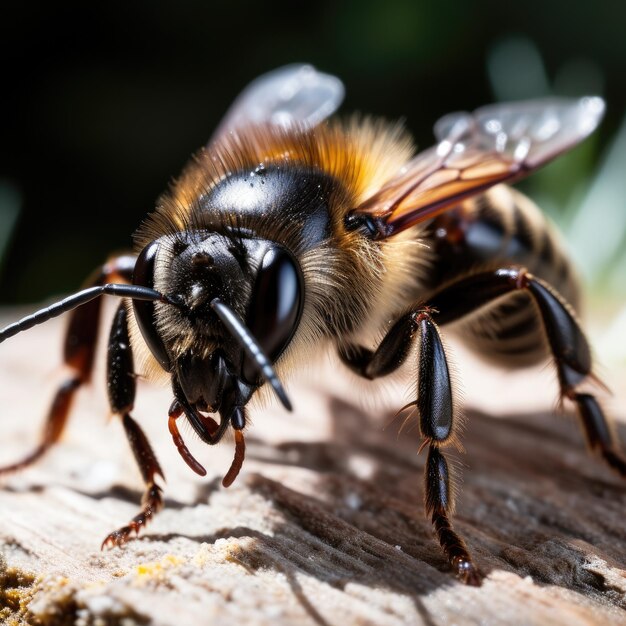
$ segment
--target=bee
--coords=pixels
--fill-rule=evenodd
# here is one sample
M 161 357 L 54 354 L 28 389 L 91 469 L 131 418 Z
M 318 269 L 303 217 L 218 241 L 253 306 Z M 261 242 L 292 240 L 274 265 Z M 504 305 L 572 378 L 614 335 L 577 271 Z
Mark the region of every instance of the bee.
M 269 389 L 288 410 L 292 407 L 282 380 L 321 343 L 335 349 L 348 369 L 369 380 L 389 375 L 410 358 L 417 382 L 415 398 L 407 407 L 417 411 L 422 448 L 428 448 L 425 466 L 425 508 L 452 569 L 465 583 L 479 585 L 482 577 L 463 539 L 452 526 L 453 494 L 446 448 L 458 443 L 459 412 L 442 333 L 447 324 L 461 323 L 468 343 L 483 355 L 510 366 L 532 363 L 550 354 L 557 373 L 561 399 L 574 403 L 590 448 L 623 477 L 626 464 L 596 397 L 585 386 L 594 378 L 590 348 L 576 316 L 580 293 L 571 264 L 551 227 L 530 199 L 508 186 L 583 140 L 597 127 L 605 108 L 601 98 L 553 99 L 491 105 L 472 112 L 448 114 L 435 124 L 436 145 L 415 155 L 411 140 L 400 126 L 365 118 L 342 122 L 331 118 L 343 100 L 343 83 L 306 65 L 291 65 L 259 77 L 239 96 L 204 149 L 200 150 L 134 235 L 134 253 L 111 258 L 92 275 L 86 288 L 1 330 L 0 341 L 70 310 L 63 357 L 72 374 L 54 397 L 38 447 L 24 459 L 0 469 L 0 475 L 23 468 L 37 460 L 61 437 L 75 393 L 91 378 L 103 294 L 122 298 L 112 322 L 107 351 L 107 386 L 111 412 L 119 416 L 146 486 L 140 512 L 127 524 L 107 535 L 101 547 L 122 545 L 142 529 L 162 507 L 161 467 L 142 429 L 132 416 L 137 372 L 170 378 L 173 400 L 168 413 L 168 429 L 183 460 L 200 476 L 207 472 L 187 448 L 178 423 L 185 418 L 203 442 L 214 446 L 229 431 L 234 432 L 235 456 L 222 484 L 233 483 L 244 461 L 248 402 L 263 389 Z

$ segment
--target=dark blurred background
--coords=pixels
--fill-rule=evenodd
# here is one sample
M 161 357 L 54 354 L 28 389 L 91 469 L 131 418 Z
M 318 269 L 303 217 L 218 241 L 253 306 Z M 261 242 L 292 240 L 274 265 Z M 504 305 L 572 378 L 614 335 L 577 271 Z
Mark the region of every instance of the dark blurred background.
M 111 250 L 129 248 L 133 231 L 193 151 L 202 146 L 241 87 L 258 75 L 283 64 L 305 61 L 342 78 L 348 90 L 343 112 L 358 110 L 393 119 L 403 117 L 421 147 L 432 143 L 432 123 L 441 115 L 455 109 L 469 109 L 495 100 L 596 92 L 608 99 L 608 113 L 599 133 L 573 153 L 528 181 L 525 188 L 568 230 L 591 280 L 614 291 L 626 291 L 626 234 L 626 134 L 623 125 L 626 108 L 626 3 L 618 1 L 430 2 L 403 0 L 297 3 L 287 2 L 180 0 L 176 2 L 84 3 L 15 3 L 0 13 L 0 63 L 3 71 L 0 98 L 0 303 L 35 301 L 75 289 Z M 610 230 L 610 244 L 594 239 L 593 228 L 601 235 Z

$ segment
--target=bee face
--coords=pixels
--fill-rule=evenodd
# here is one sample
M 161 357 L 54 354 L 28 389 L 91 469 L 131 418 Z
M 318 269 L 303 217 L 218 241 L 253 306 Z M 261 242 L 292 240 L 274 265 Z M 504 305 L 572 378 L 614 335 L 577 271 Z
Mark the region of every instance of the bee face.
M 241 338 L 227 331 L 215 307 L 216 300 L 229 308 L 239 319 L 244 320 L 254 337 L 262 337 L 258 346 L 274 360 L 278 358 L 296 331 L 302 311 L 304 287 L 300 267 L 289 251 L 276 242 L 256 237 L 247 232 L 228 229 L 223 233 L 207 231 L 182 232 L 173 237 L 165 236 L 147 245 L 139 256 L 135 270 L 134 282 L 143 280 L 164 293 L 173 294 L 177 307 L 165 306 L 160 310 L 154 307 L 154 303 L 134 302 L 135 317 L 144 340 L 164 369 L 174 374 L 188 402 L 200 410 L 218 411 L 222 403 L 222 393 L 229 387 L 236 396 L 236 405 L 244 405 L 260 383 L 258 369 L 247 354 Z

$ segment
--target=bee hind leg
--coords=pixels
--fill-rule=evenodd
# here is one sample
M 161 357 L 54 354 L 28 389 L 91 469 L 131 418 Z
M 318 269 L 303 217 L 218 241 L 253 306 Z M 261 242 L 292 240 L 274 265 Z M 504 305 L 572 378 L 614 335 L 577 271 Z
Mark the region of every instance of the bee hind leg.
M 141 511 L 126 525 L 109 534 L 102 543 L 102 548 L 110 546 L 119 546 L 128 541 L 132 533 L 138 534 L 141 530 L 163 506 L 162 490 L 155 480 L 157 476 L 164 478 L 160 465 L 144 432 L 130 414 L 134 403 L 136 387 L 132 352 L 129 341 L 126 305 L 122 302 L 117 310 L 110 334 L 107 359 L 107 372 L 109 401 L 112 412 L 122 417 L 122 421 L 129 443 L 138 465 L 145 485 Z
M 371 351 L 359 346 L 352 346 L 346 350 L 340 350 L 340 358 L 355 372 L 369 379 L 373 379 L 391 373 L 405 361 L 417 336 L 419 335 L 418 376 L 418 397 L 414 403 L 419 413 L 420 431 L 429 450 L 425 471 L 425 509 L 435 529 L 439 542 L 451 565 L 461 580 L 469 585 L 480 585 L 482 577 L 471 557 L 464 541 L 452 526 L 450 516 L 454 507 L 451 471 L 442 449 L 453 441 L 454 409 L 451 380 L 444 347 L 437 326 L 432 320 L 430 308 L 420 308 L 403 315 L 391 328 L 375 351 Z
M 101 298 L 96 298 L 75 309 L 71 313 L 64 340 L 64 362 L 73 373 L 58 389 L 50 406 L 37 447 L 19 461 L 0 467 L 0 476 L 24 469 L 37 461 L 60 439 L 67 423 L 73 400 L 78 389 L 90 380 L 93 366 L 101 313 Z M 97 286 L 112 281 L 130 282 L 135 260 L 134 256 L 126 255 L 113 258 L 93 274 L 87 282 L 87 286 Z
M 581 384 L 593 378 L 591 352 L 586 338 L 577 321 L 572 309 L 552 287 L 523 268 L 513 267 L 468 276 L 444 288 L 429 300 L 429 306 L 438 311 L 435 318 L 440 325 L 455 321 L 506 294 L 524 290 L 531 296 L 537 306 L 551 353 L 553 357 L 559 382 L 561 398 L 566 398 L 573 402 L 578 412 L 589 447 L 595 452 L 614 470 L 626 478 L 626 459 L 620 451 L 603 411 L 594 395 L 580 391 Z

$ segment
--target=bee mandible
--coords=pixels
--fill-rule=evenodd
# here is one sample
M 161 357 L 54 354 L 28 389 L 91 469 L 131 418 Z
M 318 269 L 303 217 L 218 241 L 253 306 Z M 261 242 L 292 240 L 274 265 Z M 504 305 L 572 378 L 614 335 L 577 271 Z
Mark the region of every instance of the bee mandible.
M 239 96 L 205 148 L 200 150 L 134 235 L 134 253 L 110 259 L 92 275 L 86 288 L 1 330 L 0 341 L 70 310 L 63 357 L 72 374 L 54 396 L 39 445 L 26 458 L 0 469 L 0 475 L 23 468 L 40 458 L 61 437 L 75 393 L 91 378 L 103 294 L 120 297 L 107 348 L 107 387 L 111 411 L 120 417 L 146 486 L 139 515 L 104 539 L 103 546 L 121 545 L 143 528 L 162 507 L 162 470 L 144 433 L 131 414 L 135 397 L 135 372 L 170 377 L 173 400 L 168 413 L 168 429 L 183 460 L 200 476 L 207 472 L 187 448 L 177 424 L 184 417 L 203 442 L 214 446 L 229 430 L 234 433 L 235 455 L 222 484 L 230 486 L 243 464 L 248 403 L 265 385 L 288 410 L 292 406 L 282 381 L 288 372 L 321 343 L 337 351 L 344 365 L 368 380 L 386 376 L 411 359 L 418 389 L 410 406 L 417 412 L 423 448 L 428 448 L 425 469 L 425 505 L 440 544 L 456 574 L 466 583 L 479 585 L 481 576 L 463 539 L 452 526 L 453 495 L 446 446 L 457 443 L 459 414 L 441 328 L 456 321 L 464 325 L 466 341 L 481 354 L 509 366 L 535 362 L 550 353 L 558 377 L 560 398 L 574 403 L 590 448 L 623 477 L 626 464 L 596 397 L 583 384 L 594 378 L 590 348 L 575 314 L 580 292 L 571 265 L 550 225 L 530 199 L 508 186 L 583 140 L 596 128 L 605 110 L 601 98 L 552 99 L 487 106 L 470 113 L 453 113 L 437 121 L 435 146 L 414 156 L 411 140 L 400 126 L 366 118 L 330 119 L 343 99 L 343 83 L 306 65 L 290 65 L 258 78 Z

